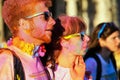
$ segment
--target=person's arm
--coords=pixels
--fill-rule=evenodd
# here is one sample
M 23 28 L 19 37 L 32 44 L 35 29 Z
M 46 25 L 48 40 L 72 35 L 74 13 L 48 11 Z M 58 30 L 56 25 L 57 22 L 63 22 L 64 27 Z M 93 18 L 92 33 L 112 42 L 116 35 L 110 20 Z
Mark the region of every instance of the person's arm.
M 97 64 L 95 60 L 96 59 L 91 58 L 89 58 L 85 61 L 86 67 L 86 71 L 90 72 L 92 77 L 92 80 L 96 80 L 96 76 Z

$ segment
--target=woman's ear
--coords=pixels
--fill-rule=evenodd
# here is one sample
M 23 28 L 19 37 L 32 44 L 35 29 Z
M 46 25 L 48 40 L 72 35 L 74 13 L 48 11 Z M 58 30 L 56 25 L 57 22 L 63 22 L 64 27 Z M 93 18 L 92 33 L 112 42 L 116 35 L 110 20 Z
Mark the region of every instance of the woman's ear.
M 69 47 L 69 41 L 67 41 L 63 39 L 61 41 L 61 46 L 64 48 L 68 49 Z
M 29 22 L 28 21 L 24 19 L 20 19 L 19 22 L 19 27 L 23 28 L 25 30 L 29 30 L 30 29 Z
M 99 41 L 100 46 L 103 47 L 105 46 L 105 40 L 104 40 L 100 38 Z

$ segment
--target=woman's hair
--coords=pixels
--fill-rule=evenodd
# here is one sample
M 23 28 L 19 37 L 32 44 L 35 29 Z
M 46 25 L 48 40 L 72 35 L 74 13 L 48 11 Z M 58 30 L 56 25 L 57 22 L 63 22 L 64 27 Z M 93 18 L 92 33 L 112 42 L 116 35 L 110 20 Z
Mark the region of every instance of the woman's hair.
M 88 49 L 93 49 L 94 51 L 95 52 L 99 52 L 101 49 L 101 47 L 98 40 L 99 40 L 99 38 L 105 39 L 104 40 L 108 37 L 113 33 L 116 31 L 119 31 L 119 29 L 113 22 L 109 22 L 107 23 L 99 23 L 101 24 L 97 25 L 97 28 L 96 26 L 92 33 L 90 37 L 90 40 L 88 45 L 90 45 L 88 47 L 90 48 Z
M 46 7 L 50 7 L 52 4 L 51 5 L 51 0 L 5 0 L 2 8 L 2 16 L 5 22 L 10 30 L 13 34 L 13 35 L 17 34 L 15 33 L 18 32 L 18 28 L 19 24 L 18 23 L 20 22 L 18 22 L 20 18 L 24 18 L 28 16 L 29 15 L 34 15 L 32 14 L 36 11 L 35 10 L 33 7 L 37 4 L 36 3 L 42 2 L 40 1 L 44 1 L 44 2 L 46 6 Z
M 59 55 L 62 48 L 61 43 L 60 45 L 61 41 L 61 39 L 64 35 L 65 36 L 72 34 L 79 33 L 86 30 L 86 25 L 84 21 L 80 18 L 76 17 L 72 17 L 64 15 L 60 15 L 62 16 L 58 16 L 60 17 L 56 19 L 56 24 L 54 26 L 52 33 L 52 39 L 51 43 L 46 45 L 46 50 L 47 48 L 46 52 L 47 51 L 46 55 L 48 58 L 48 64 L 49 62 L 53 64 L 53 68 L 55 68 L 55 62 Z
M 72 34 L 79 33 L 86 30 L 86 25 L 84 21 L 80 18 L 76 17 L 71 17 L 73 16 L 69 17 L 71 16 L 60 15 L 62 16 L 59 16 L 59 20 L 61 21 L 61 24 L 65 30 L 66 31 L 64 31 L 62 36 L 66 36 Z

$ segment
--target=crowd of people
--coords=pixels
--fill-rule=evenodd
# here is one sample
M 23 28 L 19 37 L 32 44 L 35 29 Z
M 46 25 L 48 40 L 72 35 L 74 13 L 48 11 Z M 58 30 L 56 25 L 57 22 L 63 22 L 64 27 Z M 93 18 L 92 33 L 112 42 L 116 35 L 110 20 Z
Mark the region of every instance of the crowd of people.
M 114 53 L 118 54 L 120 50 L 120 30 L 118 26 L 117 26 L 112 22 L 104 22 L 99 24 L 94 28 L 92 33 L 89 37 L 85 34 L 87 27 L 85 22 L 82 18 L 75 16 L 59 15 L 58 18 L 54 19 L 52 18 L 52 14 L 49 10 L 49 7 L 53 6 L 52 5 L 52 1 L 50 0 L 5 0 L 2 7 L 2 16 L 4 21 L 8 27 L 12 34 L 12 37 L 6 42 L 6 46 L 2 48 L 0 48 L 0 80 L 117 80 L 119 79 L 118 74 L 118 69 L 116 64 L 116 60 L 114 56 Z

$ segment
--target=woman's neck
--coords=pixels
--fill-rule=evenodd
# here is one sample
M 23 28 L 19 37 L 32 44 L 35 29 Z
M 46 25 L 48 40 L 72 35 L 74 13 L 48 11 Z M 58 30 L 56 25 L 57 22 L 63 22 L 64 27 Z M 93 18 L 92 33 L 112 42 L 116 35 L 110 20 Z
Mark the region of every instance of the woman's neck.
M 60 53 L 60 54 L 57 61 L 59 65 L 66 68 L 70 68 L 73 64 L 76 56 L 71 53 L 65 53 L 67 54 L 63 53 Z
M 106 48 L 102 48 L 101 53 L 100 51 L 101 55 L 106 62 L 109 62 L 111 51 Z

